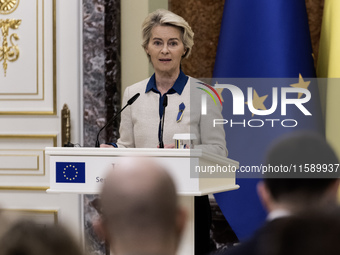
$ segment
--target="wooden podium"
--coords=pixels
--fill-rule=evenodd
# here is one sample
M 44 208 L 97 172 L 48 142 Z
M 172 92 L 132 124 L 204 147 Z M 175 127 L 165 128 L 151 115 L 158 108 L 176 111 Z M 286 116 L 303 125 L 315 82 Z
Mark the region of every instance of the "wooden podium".
M 238 189 L 240 187 L 235 184 L 235 173 L 232 172 L 240 166 L 236 161 L 196 149 L 160 149 L 138 148 L 131 149 L 103 148 L 61 148 L 51 147 L 45 149 L 46 161 L 46 168 L 50 173 L 50 188 L 46 192 L 54 193 L 99 194 L 107 172 L 110 166 L 121 159 L 122 157 L 143 156 L 151 157 L 156 161 L 165 166 L 174 180 L 180 200 L 181 205 L 185 207 L 188 212 L 188 219 L 187 226 L 182 239 L 178 254 L 194 254 L 194 196 L 199 196 Z

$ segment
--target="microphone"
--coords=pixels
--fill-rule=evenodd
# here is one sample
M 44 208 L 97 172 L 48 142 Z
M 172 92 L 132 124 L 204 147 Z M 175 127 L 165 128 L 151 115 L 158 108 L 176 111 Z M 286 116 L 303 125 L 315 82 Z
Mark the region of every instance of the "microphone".
M 133 104 L 140 95 L 140 93 L 136 93 L 134 96 L 127 101 L 127 104 L 123 109 L 128 105 L 129 105 Z
M 167 95 L 164 95 L 163 104 L 163 113 L 161 121 L 160 119 L 161 123 L 161 127 L 160 136 L 159 146 L 160 148 L 164 148 L 163 135 L 164 126 L 165 112 L 165 108 L 167 107 L 168 101 Z
M 97 135 L 97 137 L 95 147 L 100 147 L 99 140 L 99 136 L 102 130 L 104 129 L 117 118 L 126 107 L 134 103 L 140 95 L 140 93 L 138 93 L 133 96 L 133 97 L 128 100 L 126 105 L 115 115 L 100 129 Z

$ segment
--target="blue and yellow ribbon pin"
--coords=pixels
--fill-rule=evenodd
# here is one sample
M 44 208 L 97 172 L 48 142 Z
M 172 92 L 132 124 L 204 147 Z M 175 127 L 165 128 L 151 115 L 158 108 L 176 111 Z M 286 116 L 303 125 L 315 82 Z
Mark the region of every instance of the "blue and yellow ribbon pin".
M 182 102 L 179 106 L 179 111 L 176 119 L 177 123 L 181 121 L 182 119 L 185 108 L 185 104 Z

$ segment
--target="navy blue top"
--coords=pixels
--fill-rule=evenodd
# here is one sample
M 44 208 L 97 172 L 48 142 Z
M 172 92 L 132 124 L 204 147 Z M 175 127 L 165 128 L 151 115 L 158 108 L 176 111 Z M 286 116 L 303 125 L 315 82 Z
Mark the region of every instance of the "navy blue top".
M 163 114 L 163 103 L 165 95 L 177 93 L 181 95 L 186 84 L 188 80 L 188 76 L 186 76 L 180 69 L 180 73 L 173 86 L 172 86 L 162 97 L 160 91 L 157 89 L 155 75 L 154 73 L 149 80 L 147 85 L 146 88 L 145 93 L 152 91 L 159 94 L 159 112 L 160 120 L 159 125 L 158 136 L 159 142 L 161 139 L 161 121 Z
M 156 84 L 155 75 L 154 73 L 149 80 L 147 85 L 146 88 L 145 93 L 147 93 L 150 91 L 152 91 L 159 94 L 160 97 L 159 102 L 159 115 L 161 120 L 163 113 L 163 106 L 164 96 L 168 94 L 172 94 L 177 93 L 180 95 L 181 95 L 186 84 L 188 80 L 188 76 L 186 76 L 180 69 L 180 73 L 174 84 L 162 97 L 161 94 L 157 88 Z

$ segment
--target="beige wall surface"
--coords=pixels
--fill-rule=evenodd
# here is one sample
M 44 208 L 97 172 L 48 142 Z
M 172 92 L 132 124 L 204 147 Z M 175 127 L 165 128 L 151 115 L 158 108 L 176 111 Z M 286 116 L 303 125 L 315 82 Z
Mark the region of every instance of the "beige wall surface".
M 141 29 L 142 23 L 147 15 L 151 12 L 159 8 L 168 9 L 168 0 L 125 0 L 121 2 L 121 50 L 122 72 L 122 96 L 126 87 L 131 85 L 148 77 L 153 73 L 152 67 L 150 65 L 143 49 L 141 46 L 142 41 L 141 34 Z

